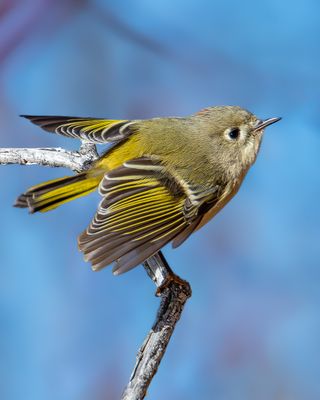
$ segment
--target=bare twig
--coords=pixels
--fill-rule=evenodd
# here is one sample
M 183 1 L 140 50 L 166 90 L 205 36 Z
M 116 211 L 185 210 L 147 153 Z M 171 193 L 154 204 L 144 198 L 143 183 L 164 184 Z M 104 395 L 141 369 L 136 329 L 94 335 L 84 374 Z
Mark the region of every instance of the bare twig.
M 161 300 L 155 323 L 145 339 L 137 354 L 137 360 L 128 385 L 123 393 L 122 400 L 140 400 L 144 398 L 152 379 L 156 373 L 159 365 L 165 352 L 176 324 L 180 318 L 185 304 L 187 300 L 191 295 L 191 289 L 189 283 L 175 276 L 176 281 L 171 279 L 174 275 L 161 252 L 159 252 L 145 261 L 144 266 L 148 274 L 159 289 L 169 281 L 169 284 L 160 292 Z
M 61 148 L 0 148 L 0 164 L 40 165 L 54 167 L 65 167 L 77 172 L 87 169 L 98 156 L 94 146 L 87 144 L 83 144 L 78 152 L 67 151 Z
M 157 287 L 157 293 L 161 298 L 160 306 L 153 326 L 144 341 L 138 352 L 137 360 L 128 384 L 122 396 L 122 400 L 140 400 L 144 398 L 152 379 L 156 373 L 176 325 L 182 313 L 185 304 L 187 300 L 191 295 L 191 289 L 189 283 L 174 275 L 161 252 L 159 252 L 146 260 L 143 265 L 146 271 Z M 12 148 L 0 149 L 0 164 L 40 165 L 54 167 L 65 167 L 77 172 L 88 169 L 98 157 L 95 145 L 88 143 L 83 143 L 78 151 L 69 151 L 59 148 Z

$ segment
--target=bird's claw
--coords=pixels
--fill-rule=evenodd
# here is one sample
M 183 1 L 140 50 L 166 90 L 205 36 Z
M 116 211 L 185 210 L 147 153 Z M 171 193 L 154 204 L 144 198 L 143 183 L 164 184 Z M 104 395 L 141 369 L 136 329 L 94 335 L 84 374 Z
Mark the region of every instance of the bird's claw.
M 180 286 L 184 286 L 188 285 L 188 282 L 179 277 L 179 276 L 172 273 L 172 274 L 167 275 L 166 279 L 164 281 L 157 289 L 155 295 L 158 297 L 160 297 L 166 288 L 167 288 L 172 284 L 170 283 L 174 283 Z

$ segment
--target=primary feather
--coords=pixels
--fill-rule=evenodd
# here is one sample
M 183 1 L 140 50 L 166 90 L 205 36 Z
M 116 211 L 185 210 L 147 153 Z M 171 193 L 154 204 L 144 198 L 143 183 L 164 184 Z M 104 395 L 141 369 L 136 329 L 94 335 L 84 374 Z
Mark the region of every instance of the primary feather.
M 105 175 L 99 187 L 99 191 L 103 198 L 96 214 L 88 229 L 79 238 L 79 248 L 84 254 L 86 260 L 91 262 L 94 270 L 100 269 L 117 259 L 117 263 L 114 268 L 114 273 L 119 274 L 132 268 L 149 257 L 184 230 L 189 225 L 183 211 L 186 197 L 183 190 L 175 180 L 167 174 L 165 168 L 152 159 L 144 157 L 139 159 L 132 160 L 118 168 Z M 170 189 L 165 182 L 171 181 Z
M 99 144 L 117 141 L 125 139 L 130 134 L 130 130 L 128 128 L 130 125 L 130 121 L 124 120 L 109 120 L 93 118 L 66 117 L 58 116 L 40 116 L 20 115 L 33 123 L 39 126 L 46 131 L 62 135 L 66 137 L 80 139 L 87 142 Z

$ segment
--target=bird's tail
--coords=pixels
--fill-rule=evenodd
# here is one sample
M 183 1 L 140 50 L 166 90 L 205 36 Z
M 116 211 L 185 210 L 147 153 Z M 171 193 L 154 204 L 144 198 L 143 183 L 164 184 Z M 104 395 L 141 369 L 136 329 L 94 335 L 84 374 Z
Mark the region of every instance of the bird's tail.
M 89 178 L 86 171 L 73 176 L 69 176 L 49 181 L 30 188 L 23 194 L 19 196 L 14 205 L 16 207 L 25 208 L 29 208 L 30 212 L 33 213 L 38 211 L 45 212 L 54 209 L 62 204 L 88 194 L 96 189 L 99 184 L 101 177 L 94 176 Z

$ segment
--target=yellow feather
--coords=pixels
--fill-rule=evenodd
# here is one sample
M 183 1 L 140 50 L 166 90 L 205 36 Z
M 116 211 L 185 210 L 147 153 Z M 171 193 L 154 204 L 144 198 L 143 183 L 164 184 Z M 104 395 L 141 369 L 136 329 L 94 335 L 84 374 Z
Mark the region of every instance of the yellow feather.
M 142 230 L 145 230 L 151 227 L 159 224 L 159 222 L 154 222 L 154 223 L 147 225 L 145 225 L 132 231 L 126 232 L 124 233 L 128 235 L 141 231 Z M 175 219 L 172 223 L 164 225 L 164 228 L 166 228 L 170 226 L 178 221 L 185 219 L 182 217 L 178 219 Z M 172 216 L 162 219 L 161 223 L 165 222 L 169 220 L 172 220 L 173 216 Z M 158 231 L 159 230 L 154 230 L 153 233 Z
M 40 189 L 43 187 L 47 186 L 49 184 L 51 185 L 52 183 L 56 183 L 63 180 L 65 178 L 55 178 L 57 179 L 53 179 L 42 183 L 37 185 L 35 185 L 29 188 L 28 191 L 32 191 Z
M 172 203 L 170 202 L 166 202 L 165 204 L 156 202 L 158 203 L 151 203 L 148 207 L 143 204 L 138 207 L 137 207 L 132 211 L 130 212 L 127 210 L 122 211 L 113 216 L 107 219 L 110 222 L 127 219 L 131 216 L 138 213 L 142 215 L 143 214 L 147 214 L 151 212 L 153 212 L 153 210 L 162 210 L 171 209 L 172 207 Z
M 121 187 L 117 187 L 122 185 L 117 185 L 116 187 L 109 191 L 106 192 L 108 193 L 104 196 L 107 197 L 116 193 L 127 190 L 128 189 L 140 188 L 143 187 L 148 186 L 150 187 L 155 186 L 159 183 L 153 181 L 153 183 L 143 182 L 141 179 L 140 184 L 127 184 Z
M 163 195 L 161 192 L 164 189 L 160 187 L 161 188 L 152 189 L 153 193 L 141 194 L 133 195 L 129 197 L 119 201 L 113 205 L 109 206 L 110 211 L 115 211 L 130 206 L 143 203 L 145 204 L 145 200 L 149 198 L 151 198 L 154 200 L 158 199 L 162 199 L 165 197 L 164 201 L 169 198 Z M 147 191 L 151 193 L 151 190 Z M 171 197 L 168 199 L 171 200 Z M 157 192 L 159 193 L 161 194 L 157 194 Z
M 129 219 L 130 225 L 127 225 L 127 221 L 124 220 L 126 219 L 122 219 L 122 222 L 114 224 L 115 223 L 109 223 L 108 226 L 111 231 L 115 231 L 115 232 L 129 228 L 131 228 L 137 225 L 141 224 L 141 222 L 137 224 L 132 222 L 140 221 L 143 220 L 143 222 L 148 222 L 154 220 L 157 215 L 161 215 L 167 216 L 171 215 L 176 212 L 177 209 L 180 208 L 180 204 L 177 204 L 179 205 L 175 207 L 171 207 L 169 212 L 164 213 L 162 209 L 162 211 L 155 212 L 150 214 L 150 217 L 145 219 L 145 215 L 139 215 L 139 216 L 135 218 Z M 120 227 L 124 225 L 125 227 L 126 228 L 114 229 Z M 161 220 L 165 222 L 166 219 Z
M 70 201 L 70 198 L 63 200 L 56 203 L 40 210 L 38 211 L 42 212 L 45 212 L 50 211 L 56 208 L 61 205 Z M 72 197 L 72 200 L 76 199 L 85 195 L 88 194 L 94 190 L 95 189 L 90 189 Z
M 134 241 L 140 240 L 144 238 L 154 234 L 155 233 L 160 232 L 165 229 L 178 222 L 179 221 L 183 220 L 183 222 L 177 227 L 171 230 L 173 231 L 176 229 L 177 229 L 185 224 L 184 218 L 182 217 L 175 220 L 169 224 L 164 225 L 159 228 L 148 233 L 133 240 Z M 137 230 L 133 232 L 136 232 L 140 230 Z M 172 231 L 169 231 L 168 234 Z M 163 220 L 166 221 L 167 219 Z M 154 239 L 153 242 L 155 241 Z M 131 231 L 130 233 L 132 233 Z M 164 234 L 163 236 L 165 236 Z
M 153 241 L 153 243 L 157 241 L 170 234 L 176 230 L 180 229 L 181 228 L 186 225 L 186 223 L 183 218 L 183 222 L 176 227 L 172 229 L 160 236 L 155 239 L 151 240 L 152 243 Z M 170 226 L 171 225 L 167 225 L 166 227 Z M 153 234 L 155 232 L 154 230 Z
M 89 188 L 90 189 L 95 189 L 98 183 L 99 183 L 99 179 L 93 179 L 88 178 L 88 179 L 80 182 L 76 182 L 54 190 L 52 190 L 38 197 L 40 201 L 47 199 L 51 199 L 62 195 L 76 193 L 80 191 L 80 190 L 83 192 L 87 192 Z
M 140 142 L 139 134 L 137 133 L 129 137 L 125 142 L 118 146 L 116 146 L 107 153 L 107 155 L 97 162 L 96 166 L 105 170 L 109 171 L 118 167 L 122 165 L 125 161 L 143 156 L 144 150 Z

